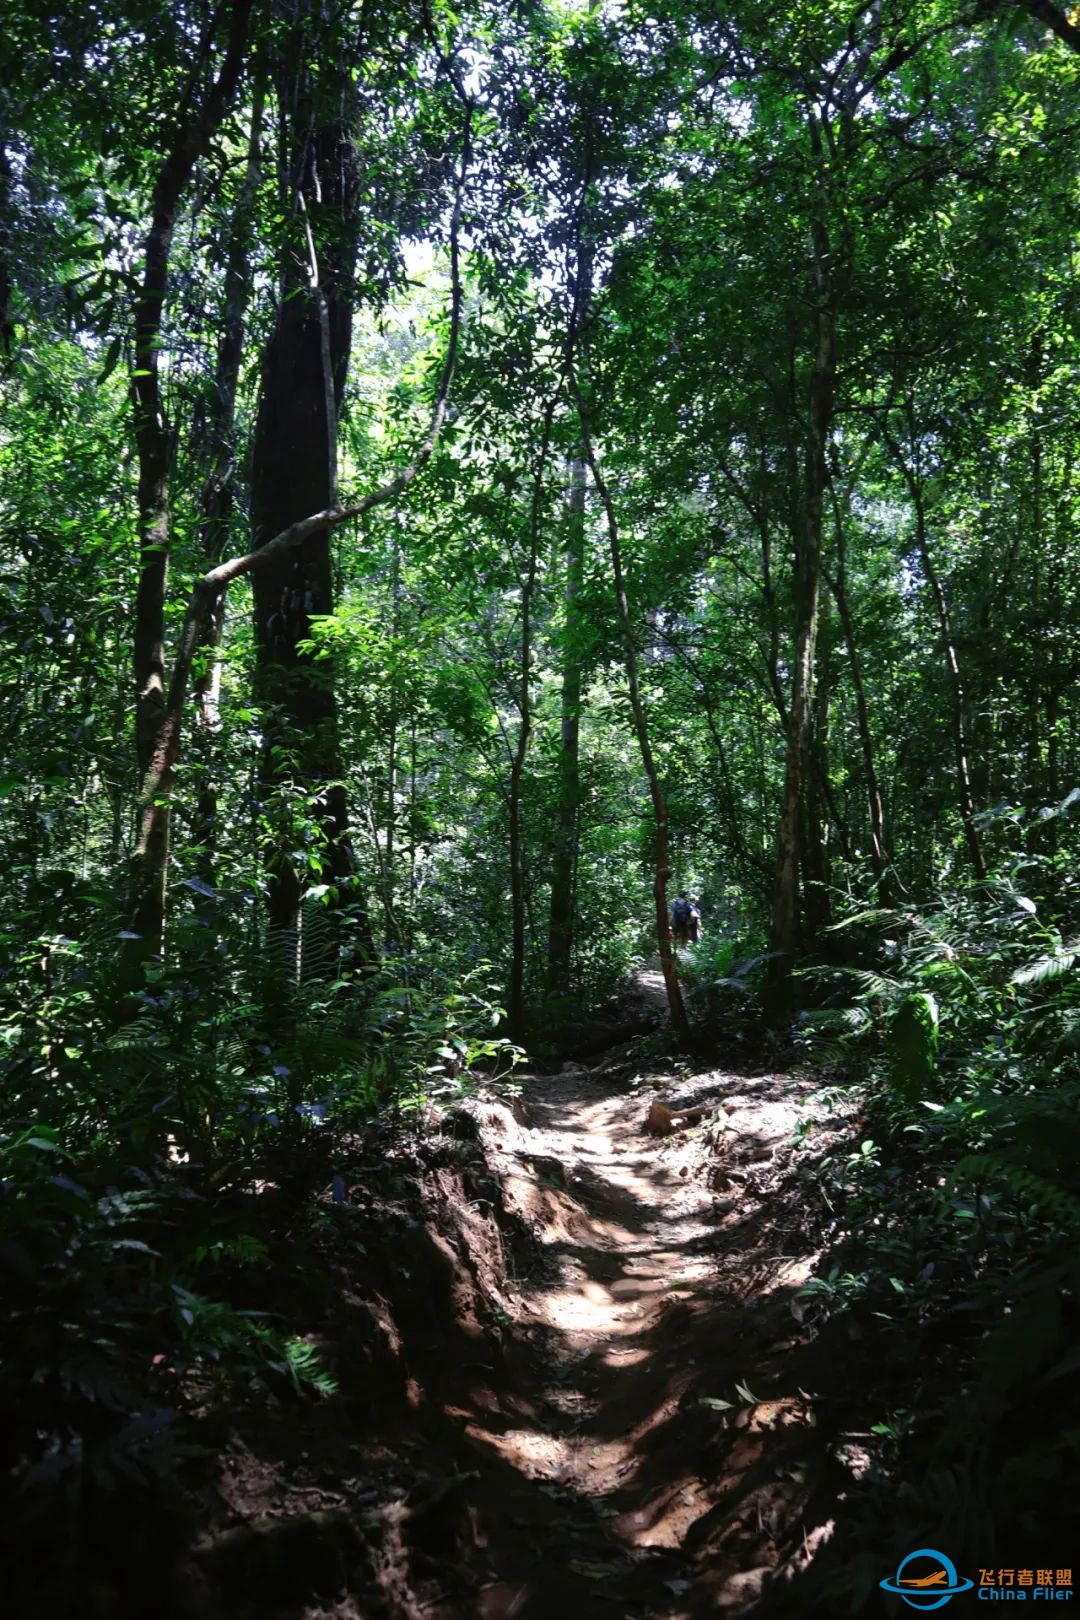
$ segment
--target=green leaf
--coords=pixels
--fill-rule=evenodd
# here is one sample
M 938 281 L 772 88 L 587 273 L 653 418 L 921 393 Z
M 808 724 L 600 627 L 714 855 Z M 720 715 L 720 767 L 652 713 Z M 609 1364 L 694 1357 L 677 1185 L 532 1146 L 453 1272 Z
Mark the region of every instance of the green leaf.
M 113 338 L 106 352 L 102 370 L 98 379 L 98 385 L 102 386 L 106 383 L 115 370 L 119 362 L 123 346 L 123 335 L 119 334 Z
M 935 997 L 927 991 L 917 991 L 902 1003 L 894 1016 L 890 1033 L 890 1083 L 897 1094 L 912 1102 L 921 1100 L 935 1079 L 938 1035 L 938 1009 Z
M 1080 949 L 1075 950 L 1062 950 L 1050 955 L 1045 955 L 1014 972 L 1010 982 L 1019 986 L 1045 984 L 1072 971 L 1080 957 Z

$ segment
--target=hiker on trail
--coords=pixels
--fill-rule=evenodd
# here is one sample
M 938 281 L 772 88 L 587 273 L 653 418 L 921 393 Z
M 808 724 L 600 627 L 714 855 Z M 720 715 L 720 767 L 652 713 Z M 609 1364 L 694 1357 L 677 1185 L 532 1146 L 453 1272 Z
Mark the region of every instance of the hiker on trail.
M 671 927 L 676 945 L 697 944 L 701 937 L 701 913 L 697 904 L 680 891 L 672 907 L 671 920 Z

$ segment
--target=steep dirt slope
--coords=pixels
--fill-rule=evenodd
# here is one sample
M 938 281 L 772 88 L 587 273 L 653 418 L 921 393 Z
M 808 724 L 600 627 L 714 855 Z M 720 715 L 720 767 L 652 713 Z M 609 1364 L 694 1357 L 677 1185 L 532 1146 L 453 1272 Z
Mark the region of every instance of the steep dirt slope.
M 638 1620 L 757 1608 L 767 1587 L 804 1567 L 827 1532 L 826 1507 L 837 1487 L 833 1419 L 851 1376 L 808 1330 L 796 1293 L 813 1266 L 815 1213 L 797 1173 L 795 1139 L 809 1086 L 785 1076 L 682 1071 L 627 1050 L 522 1080 L 517 1096 L 492 1087 L 455 1109 L 390 1196 L 393 1153 L 324 1202 L 336 1232 L 337 1282 L 310 1337 L 340 1381 L 340 1397 L 315 1409 L 256 1397 L 228 1423 L 212 1495 L 198 1509 L 202 1524 L 178 1583 L 192 1615 L 267 1620 L 469 1620 L 559 1620 L 607 1614 Z M 810 1131 L 810 1152 L 820 1152 L 845 1126 L 831 1114 Z

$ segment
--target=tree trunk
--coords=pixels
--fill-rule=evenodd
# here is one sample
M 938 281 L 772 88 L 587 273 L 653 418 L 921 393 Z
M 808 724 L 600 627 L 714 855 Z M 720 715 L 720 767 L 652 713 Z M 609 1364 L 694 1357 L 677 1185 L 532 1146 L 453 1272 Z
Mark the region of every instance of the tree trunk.
M 891 886 L 888 880 L 883 808 L 875 761 L 875 754 L 856 635 L 846 588 L 846 539 L 838 510 L 834 510 L 837 547 L 837 564 L 835 574 L 826 577 L 838 611 L 855 694 L 857 723 L 866 785 L 870 827 L 870 855 L 878 903 L 884 906 L 891 905 Z
M 1039 22 L 1048 27 L 1074 51 L 1080 54 L 1080 29 L 1076 24 L 1076 12 L 1074 8 L 1065 9 L 1055 4 L 1050 0 L 1016 0 L 1017 4 Z
M 538 562 L 540 508 L 555 412 L 573 368 L 581 325 L 584 320 L 591 292 L 592 251 L 584 230 L 592 173 L 592 122 L 587 117 L 581 184 L 574 223 L 576 257 L 571 302 L 563 343 L 558 380 L 545 409 L 539 454 L 534 477 L 530 521 L 530 548 L 527 577 L 522 596 L 522 624 L 520 694 L 520 721 L 509 792 L 512 922 L 513 933 L 509 1015 L 510 1033 L 515 1040 L 523 1039 L 526 911 L 521 824 L 521 794 L 522 776 L 531 733 L 531 614 Z
M 508 799 L 512 937 L 508 1016 L 510 1038 L 519 1042 L 524 1039 L 524 995 L 527 924 L 522 823 L 522 780 L 532 733 L 531 663 L 532 659 L 532 609 L 539 556 L 540 511 L 555 410 L 562 391 L 562 378 L 545 408 L 539 451 L 534 473 L 529 529 L 529 549 L 525 580 L 522 587 L 518 701 L 519 723 L 512 761 Z M 572 321 L 564 353 L 564 366 L 569 363 L 574 337 Z
M 809 938 L 818 945 L 832 923 L 827 803 L 836 822 L 840 813 L 829 788 L 829 745 L 830 661 L 826 637 L 819 635 L 816 679 L 812 707 L 809 753 L 813 768 L 809 771 L 804 802 L 801 863 L 804 876 L 804 902 Z
M 749 843 L 742 824 L 745 807 L 737 794 L 717 716 L 716 705 L 708 688 L 704 686 L 701 694 L 705 720 L 713 743 L 716 757 L 718 794 L 728 829 L 728 847 L 741 866 L 748 882 L 760 881 L 761 877 L 771 875 L 771 867 Z
M 976 822 L 971 782 L 965 710 L 966 701 L 945 590 L 930 553 L 920 492 L 916 502 L 919 551 L 925 575 L 935 601 L 941 632 L 951 699 L 952 721 L 960 814 L 969 854 L 976 877 L 983 879 L 988 873 Z
M 261 130 L 265 95 L 260 83 L 254 91 L 245 177 L 235 207 L 230 229 L 220 333 L 208 427 L 211 465 L 201 496 L 200 549 L 208 567 L 214 566 L 224 556 L 233 509 L 236 462 L 236 400 L 243 350 L 246 317 L 251 288 L 250 256 L 255 203 L 261 176 Z M 194 686 L 198 727 L 203 742 L 196 759 L 197 794 L 193 838 L 200 855 L 198 875 L 208 889 L 216 887 L 217 793 L 211 758 L 211 739 L 216 728 L 220 668 L 217 655 L 224 626 L 224 595 L 221 591 L 213 604 L 196 655 L 203 665 Z M 208 922 L 212 920 L 213 901 L 203 908 Z
M 417 895 L 417 853 L 419 812 L 417 771 L 418 759 L 418 730 L 415 710 L 410 717 L 408 847 L 407 863 L 409 904 L 408 913 L 410 920 L 415 914 Z
M 583 450 L 605 512 L 624 660 L 636 736 L 652 802 L 655 824 L 654 875 L 654 907 L 659 957 L 673 1027 L 680 1040 L 689 1040 L 690 1029 L 681 990 L 672 942 L 667 895 L 669 845 L 667 804 L 651 744 L 646 713 L 640 689 L 637 654 L 623 571 L 619 530 L 610 491 L 599 469 L 587 424 L 584 406 L 579 390 L 578 398 Z
M 798 945 L 798 881 L 799 825 L 811 734 L 813 675 L 817 631 L 824 501 L 827 484 L 827 446 L 832 417 L 835 382 L 835 294 L 831 283 L 829 235 L 821 218 L 813 222 L 816 344 L 809 388 L 808 428 L 805 455 L 803 514 L 796 561 L 795 590 L 796 617 L 791 701 L 788 715 L 786 768 L 780 818 L 770 948 L 768 1011 L 773 1022 L 784 1022 L 790 1010 L 792 966 Z
M 548 970 L 548 991 L 555 996 L 569 993 L 575 926 L 578 831 L 581 792 L 579 748 L 582 683 L 582 659 L 579 597 L 583 575 L 586 497 L 586 466 L 580 453 L 571 461 L 567 511 L 566 576 L 564 589 L 565 621 L 563 643 L 559 769 L 551 883 Z
M 138 469 L 139 548 L 140 569 L 134 609 L 133 654 L 136 760 L 141 792 L 140 835 L 133 866 L 133 913 L 126 954 L 133 963 L 162 955 L 170 827 L 168 802 L 153 795 L 155 745 L 165 712 L 164 618 L 171 529 L 168 483 L 171 437 L 160 389 L 159 358 L 171 243 L 180 202 L 197 161 L 205 153 L 228 111 L 243 66 L 252 0 L 234 0 L 230 15 L 228 39 L 220 71 L 201 105 L 197 101 L 197 86 L 213 44 L 219 14 L 215 12 L 205 32 L 181 104 L 174 136 L 154 186 L 151 221 L 144 248 L 142 281 L 135 312 L 135 343 L 131 390 Z
M 947 595 L 930 550 L 923 488 L 918 469 L 900 450 L 896 442 L 886 435 L 901 468 L 915 511 L 917 547 L 924 574 L 934 602 L 940 630 L 950 699 L 951 724 L 957 780 L 958 807 L 969 856 L 976 878 L 983 879 L 988 874 L 975 815 L 970 768 L 970 751 L 966 720 L 966 697 L 952 627 Z M 908 435 L 914 456 L 916 441 L 913 406 L 909 400 L 907 408 Z
M 11 251 L 11 233 L 10 214 L 13 185 L 13 170 L 7 147 L 6 131 L 0 130 L 0 347 L 6 355 L 11 353 L 15 332 L 12 307 Z
M 396 884 L 395 876 L 398 784 L 400 770 L 401 692 L 397 650 L 400 643 L 402 590 L 401 575 L 401 550 L 396 533 L 391 539 L 391 641 L 393 665 L 389 700 L 385 813 L 385 864 L 383 882 L 383 902 L 386 921 L 384 939 L 389 948 L 401 939 L 395 914 Z
M 531 700 L 528 694 L 529 674 L 524 670 L 521 680 L 525 707 L 521 712 L 516 746 L 512 760 L 508 800 L 512 938 L 508 1001 L 508 1031 L 511 1039 L 520 1043 L 524 1038 L 524 991 L 526 936 L 526 920 L 522 830 L 522 776 L 531 728 L 530 712 Z M 522 647 L 530 648 L 528 618 L 526 612 L 523 616 Z
M 253 548 L 258 548 L 307 514 L 336 504 L 337 415 L 343 394 L 350 348 L 352 311 L 350 292 L 355 246 L 352 225 L 356 204 L 355 161 L 350 134 L 343 120 L 314 127 L 310 85 L 293 83 L 282 99 L 290 107 L 298 237 L 286 252 L 278 311 L 264 352 L 252 471 Z M 288 964 L 288 977 L 304 972 L 299 927 L 301 901 L 312 871 L 340 889 L 352 872 L 332 670 L 303 650 L 317 616 L 330 614 L 334 606 L 329 529 L 312 534 L 302 548 L 280 553 L 253 575 L 257 695 L 262 716 L 260 796 L 266 816 L 279 821 L 268 856 L 268 924 Z M 310 796 L 309 808 L 297 819 L 294 801 L 282 815 L 282 789 Z M 305 862 L 292 852 L 306 841 Z

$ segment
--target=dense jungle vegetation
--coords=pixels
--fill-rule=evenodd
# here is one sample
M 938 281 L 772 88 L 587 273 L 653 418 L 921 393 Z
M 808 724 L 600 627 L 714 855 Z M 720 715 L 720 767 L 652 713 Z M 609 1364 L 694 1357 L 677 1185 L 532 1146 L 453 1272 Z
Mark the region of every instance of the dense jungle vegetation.
M 658 1044 L 685 1060 L 739 1050 L 822 1080 L 859 1120 L 850 1147 L 805 1172 L 831 1215 L 804 1307 L 835 1323 L 883 1322 L 950 1347 L 955 1380 L 915 1372 L 878 1415 L 877 1483 L 907 1479 L 912 1526 L 975 1546 L 1001 1492 L 1034 1535 L 1080 1461 L 1076 1287 L 1080 1284 L 1080 546 L 1080 19 L 1046 0 L 610 0 L 90 0 L 61 8 L 11 0 L 0 42 L 0 1213 L 0 1440 L 8 1521 L 32 1529 L 60 1500 L 92 1541 L 113 1494 L 162 1485 L 183 1468 L 188 1418 L 240 1381 L 313 1404 L 336 1388 L 301 1317 L 269 1303 L 267 1235 L 234 1201 L 267 1181 L 346 1200 L 339 1155 L 391 1156 L 482 1081 L 573 1053 L 643 962 L 659 967 L 668 1006 Z M 677 955 L 668 922 L 677 891 L 699 898 L 705 938 Z M 64 1596 L 32 1607 L 18 1578 L 9 1612 L 66 1613 Z

